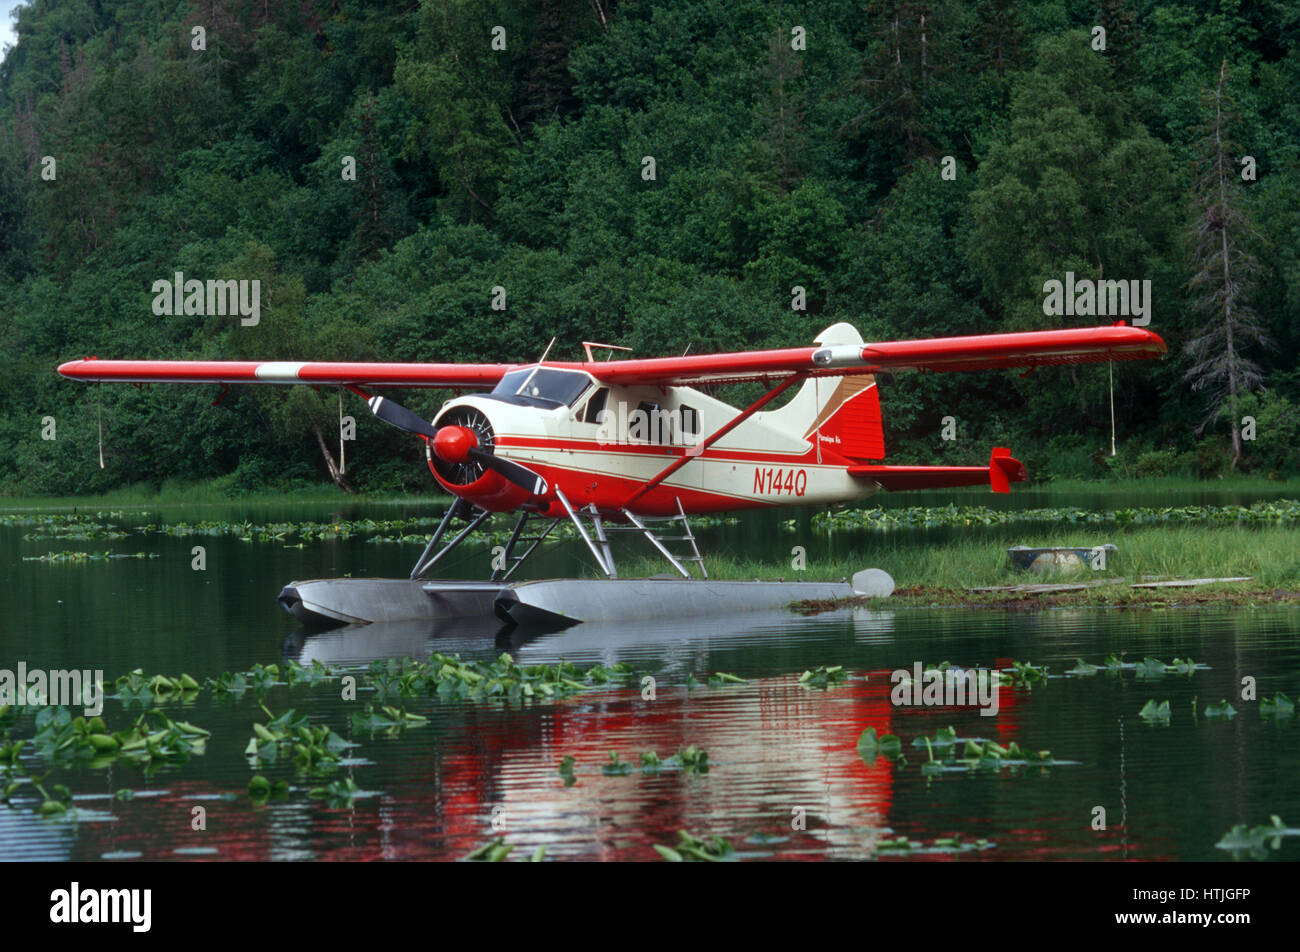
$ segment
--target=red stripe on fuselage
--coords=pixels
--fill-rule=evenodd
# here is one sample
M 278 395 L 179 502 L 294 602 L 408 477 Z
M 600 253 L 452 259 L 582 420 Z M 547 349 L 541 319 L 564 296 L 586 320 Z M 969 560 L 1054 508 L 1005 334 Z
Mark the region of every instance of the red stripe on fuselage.
M 495 447 L 525 450 L 568 451 L 632 457 L 651 456 L 664 460 L 665 465 L 687 453 L 688 448 L 678 445 L 623 443 L 610 443 L 592 439 L 541 437 L 513 434 L 502 434 L 496 440 Z M 823 446 L 820 461 L 815 446 L 805 450 L 785 453 L 777 450 L 745 450 L 719 446 L 715 444 L 702 451 L 697 458 L 719 462 L 767 463 L 784 466 L 796 464 L 847 467 L 852 463 L 833 450 Z M 518 462 L 528 462 L 526 458 L 518 457 Z

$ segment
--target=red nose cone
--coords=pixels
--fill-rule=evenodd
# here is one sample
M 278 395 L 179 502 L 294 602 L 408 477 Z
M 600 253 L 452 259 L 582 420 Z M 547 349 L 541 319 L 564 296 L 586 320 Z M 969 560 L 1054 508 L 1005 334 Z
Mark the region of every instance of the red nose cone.
M 449 425 L 439 428 L 433 440 L 433 449 L 438 458 L 447 463 L 454 464 L 466 463 L 469 458 L 469 451 L 477 447 L 478 443 L 476 435 L 471 429 L 456 425 Z

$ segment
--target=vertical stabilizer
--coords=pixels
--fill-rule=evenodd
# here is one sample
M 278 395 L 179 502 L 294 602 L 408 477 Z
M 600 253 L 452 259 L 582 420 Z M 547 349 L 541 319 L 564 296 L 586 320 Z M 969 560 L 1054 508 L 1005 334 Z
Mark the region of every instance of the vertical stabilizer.
M 776 410 L 758 414 L 767 424 L 812 442 L 839 455 L 859 460 L 881 460 L 885 452 L 880 404 L 874 375 L 853 374 L 840 377 L 812 378 L 804 382 L 795 397 L 786 405 Z M 863 344 L 862 336 L 850 323 L 837 323 L 823 331 L 813 342 L 820 346 Z

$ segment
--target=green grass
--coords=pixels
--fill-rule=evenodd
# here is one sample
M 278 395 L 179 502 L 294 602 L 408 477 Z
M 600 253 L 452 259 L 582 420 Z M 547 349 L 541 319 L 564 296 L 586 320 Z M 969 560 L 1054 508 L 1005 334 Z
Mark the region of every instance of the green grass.
M 1141 576 L 1198 578 L 1251 576 L 1251 582 L 1177 590 L 1136 590 L 1120 583 L 1066 596 L 1033 596 L 1041 604 L 1152 604 L 1212 600 L 1216 601 L 1275 600 L 1278 589 L 1300 597 L 1300 533 L 1289 528 L 1142 527 L 1126 530 L 1067 527 L 1056 531 L 1035 526 L 1012 538 L 1005 532 L 976 532 L 949 542 L 925 542 L 893 536 L 865 538 L 848 556 L 832 559 L 816 557 L 818 538 L 807 540 L 809 555 L 806 568 L 799 572 L 789 564 L 722 553 L 704 553 L 711 578 L 723 579 L 839 580 L 867 567 L 883 568 L 895 579 L 898 593 L 891 601 L 948 604 L 1024 602 L 1026 598 L 995 593 L 985 595 L 965 592 L 967 588 L 1030 583 L 1111 579 L 1143 580 Z M 1108 542 L 1119 547 L 1106 570 L 1044 575 L 1013 569 L 1005 550 L 1011 545 L 1088 547 Z M 662 572 L 668 567 L 647 557 L 623 559 L 619 568 L 624 577 Z
M 1012 568 L 1006 550 L 1010 545 L 1087 547 L 1112 541 L 1119 549 L 1105 571 L 1085 571 L 1072 576 L 1083 580 L 1122 577 L 1136 581 L 1139 575 L 1200 577 L 1253 576 L 1258 584 L 1269 586 L 1300 586 L 1300 531 L 1282 528 L 1249 529 L 1189 527 L 1153 527 L 1095 532 L 1071 528 L 1053 531 L 1035 527 L 1009 541 L 1004 533 L 974 533 L 969 537 L 946 543 L 926 543 L 913 539 L 865 538 L 850 556 L 833 559 L 818 558 L 814 553 L 818 539 L 808 540 L 809 558 L 803 571 L 769 559 L 751 559 L 727 553 L 704 553 L 711 577 L 723 578 L 840 579 L 870 566 L 887 570 L 900 586 L 974 587 L 1054 580 L 1065 576 L 1042 576 Z M 635 568 L 659 572 L 663 563 L 648 557 L 623 559 L 629 577 Z

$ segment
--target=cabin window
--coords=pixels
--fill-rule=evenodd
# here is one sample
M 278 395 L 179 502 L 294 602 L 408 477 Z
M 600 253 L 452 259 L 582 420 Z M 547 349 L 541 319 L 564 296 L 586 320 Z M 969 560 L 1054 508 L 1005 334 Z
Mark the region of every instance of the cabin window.
M 682 436 L 696 437 L 700 434 L 699 417 L 698 412 L 692 407 L 683 404 L 680 408 L 680 425 Z
M 601 412 L 606 408 L 609 389 L 602 387 L 596 391 L 588 401 L 580 418 L 579 421 L 598 425 Z
M 667 442 L 667 433 L 661 434 L 660 420 L 661 416 L 658 402 L 642 401 L 629 416 L 627 430 L 627 437 L 630 441 L 656 443 Z

